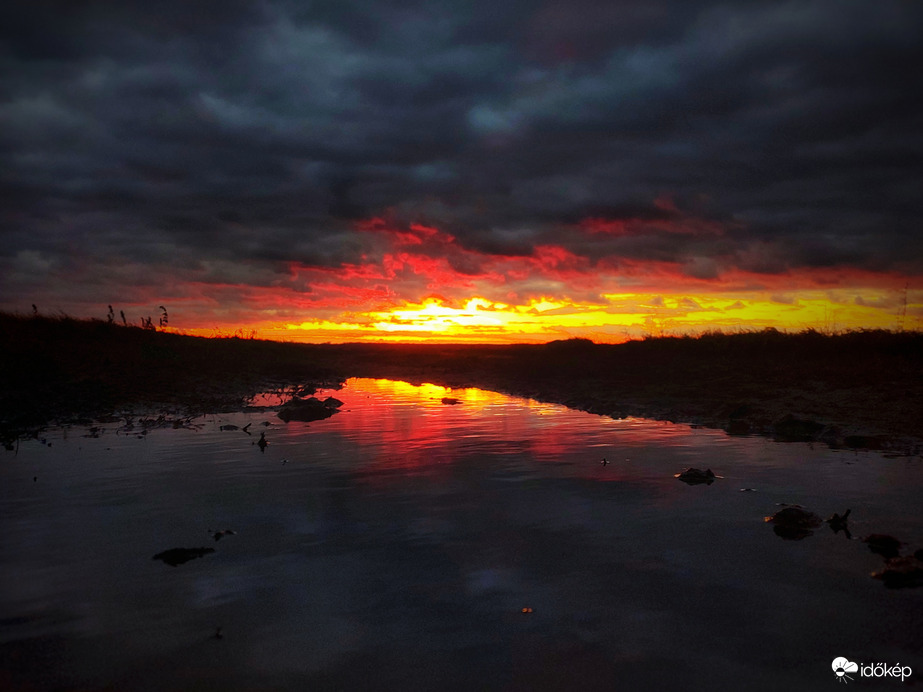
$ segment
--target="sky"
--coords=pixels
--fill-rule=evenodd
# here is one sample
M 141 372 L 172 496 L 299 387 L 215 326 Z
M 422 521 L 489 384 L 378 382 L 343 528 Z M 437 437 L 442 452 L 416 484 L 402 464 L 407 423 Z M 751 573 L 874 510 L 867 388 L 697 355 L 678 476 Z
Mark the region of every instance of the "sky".
M 923 328 L 923 72 L 923 4 L 917 0 L 835 0 L 716 2 L 705 0 L 198 0 L 15 0 L 0 5 L 0 311 L 105 318 L 110 305 L 132 325 L 168 310 L 168 327 L 188 333 L 323 342 L 394 340 L 509 342 L 583 337 L 603 341 L 714 330 Z

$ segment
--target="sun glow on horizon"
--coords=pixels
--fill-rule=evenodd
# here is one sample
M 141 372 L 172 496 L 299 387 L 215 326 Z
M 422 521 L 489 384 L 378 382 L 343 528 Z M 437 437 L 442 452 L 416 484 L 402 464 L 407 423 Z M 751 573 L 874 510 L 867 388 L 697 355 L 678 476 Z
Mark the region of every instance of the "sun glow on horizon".
M 370 342 L 498 343 L 536 343 L 579 337 L 602 343 L 617 343 L 648 336 L 694 335 L 710 331 L 733 331 L 775 328 L 784 331 L 816 330 L 830 332 L 852 329 L 919 329 L 923 311 L 923 294 L 913 296 L 904 305 L 896 304 L 894 291 L 881 290 L 839 291 L 795 290 L 784 293 L 753 292 L 749 293 L 606 293 L 591 302 L 552 296 L 535 297 L 523 304 L 496 302 L 479 294 L 460 301 L 432 295 L 419 302 L 405 301 L 371 310 L 336 313 L 331 311 L 323 318 L 300 320 L 253 320 L 242 326 L 179 329 L 193 335 L 253 337 L 275 340 L 319 343 Z

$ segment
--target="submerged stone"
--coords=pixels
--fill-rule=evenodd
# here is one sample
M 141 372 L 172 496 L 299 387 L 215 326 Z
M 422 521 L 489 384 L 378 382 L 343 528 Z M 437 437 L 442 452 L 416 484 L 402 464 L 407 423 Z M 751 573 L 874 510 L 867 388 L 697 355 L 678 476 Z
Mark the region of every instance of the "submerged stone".
M 206 554 L 215 552 L 214 548 L 199 547 L 201 548 L 174 548 L 157 554 L 152 557 L 153 560 L 160 560 L 167 564 L 175 567 L 188 561 L 202 557 Z
M 896 538 L 892 536 L 884 534 L 871 534 L 862 540 L 868 545 L 870 551 L 887 559 L 896 558 L 899 554 L 902 542 Z
M 841 531 L 845 532 L 847 538 L 851 538 L 851 537 L 848 527 L 848 518 L 851 512 L 851 509 L 847 509 L 842 515 L 835 513 L 826 519 L 824 520 L 830 527 L 833 532 L 837 533 Z
M 703 471 L 697 468 L 689 467 L 682 472 L 674 475 L 674 477 L 690 485 L 699 484 L 711 484 L 717 478 L 721 476 L 716 476 L 710 468 Z
M 278 414 L 279 418 L 286 422 L 293 421 L 308 422 L 325 419 L 337 413 L 338 406 L 343 403 L 331 397 L 326 401 L 322 401 L 313 396 L 307 399 L 293 399 L 282 406 Z
M 823 522 L 819 516 L 798 505 L 791 505 L 777 512 L 773 515 L 764 517 L 765 522 L 774 524 L 774 532 L 783 539 L 790 540 L 800 540 L 813 534 L 813 529 L 819 527 Z
M 923 586 L 923 562 L 914 556 L 905 556 L 903 557 L 894 557 L 887 560 L 884 567 L 880 570 L 873 572 L 871 576 L 882 581 L 889 588 L 910 588 Z

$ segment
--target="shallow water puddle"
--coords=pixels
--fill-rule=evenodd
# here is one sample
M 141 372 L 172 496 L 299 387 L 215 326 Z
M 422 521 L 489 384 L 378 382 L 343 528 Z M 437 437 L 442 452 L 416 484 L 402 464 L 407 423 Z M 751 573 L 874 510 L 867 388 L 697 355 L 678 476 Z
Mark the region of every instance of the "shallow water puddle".
M 784 503 L 798 503 L 825 517 L 849 508 L 852 537 L 888 532 L 905 542 L 904 553 L 923 547 L 922 462 L 725 435 L 721 432 L 635 419 L 615 420 L 475 389 L 453 390 L 381 380 L 350 380 L 342 390 L 317 393 L 344 401 L 340 412 L 323 421 L 284 424 L 272 409 L 204 416 L 189 428 L 144 430 L 103 423 L 95 438 L 82 429 L 55 430 L 4 455 L 0 477 L 0 686 L 129 690 L 236 689 L 753 689 L 808 688 L 835 683 L 832 659 L 911 665 L 923 677 L 923 589 L 888 589 L 868 575 L 883 563 L 865 544 L 823 525 L 801 541 L 782 540 L 763 519 Z M 691 487 L 673 477 L 689 466 L 712 469 L 723 479 Z M 862 689 L 892 689 L 900 681 L 862 679 Z

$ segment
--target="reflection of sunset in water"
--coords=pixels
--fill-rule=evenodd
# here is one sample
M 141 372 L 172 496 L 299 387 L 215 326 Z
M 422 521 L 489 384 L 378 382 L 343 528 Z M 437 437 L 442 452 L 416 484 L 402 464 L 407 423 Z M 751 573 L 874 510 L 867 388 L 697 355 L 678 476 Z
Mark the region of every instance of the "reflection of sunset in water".
M 831 450 L 638 419 L 619 420 L 481 390 L 356 379 L 314 395 L 342 400 L 342 412 L 318 421 L 282 423 L 274 406 L 205 415 L 185 427 L 127 431 L 122 421 L 99 424 L 97 436 L 83 436 L 79 426 L 48 431 L 46 439 L 24 439 L 0 481 L 0 612 L 0 669 L 11 651 L 44 682 L 52 655 L 69 689 L 146 690 L 155 679 L 160 689 L 543 689 L 531 678 L 520 685 L 508 664 L 526 647 L 570 667 L 571 659 L 553 657 L 590 645 L 604 661 L 638 661 L 631 689 L 681 689 L 687 678 L 642 684 L 649 670 L 690 670 L 726 647 L 728 631 L 739 641 L 727 659 L 733 667 L 762 670 L 767 650 L 781 660 L 823 660 L 830 628 L 876 642 L 915 632 L 911 620 L 893 621 L 894 612 L 912 613 L 917 592 L 895 593 L 868 576 L 882 562 L 863 545 L 823 527 L 797 545 L 782 539 L 762 520 L 782 503 L 799 503 L 822 517 L 851 508 L 855 531 L 886 532 L 914 547 L 922 545 L 919 465 L 873 454 Z M 673 477 L 686 467 L 712 468 L 722 479 L 691 487 Z M 349 676 L 360 659 L 398 675 L 382 683 Z M 193 552 L 197 558 L 176 567 L 150 558 L 175 550 Z M 703 685 L 709 690 L 746 689 L 750 677 Z M 913 660 L 913 636 L 893 648 L 895 660 Z M 431 662 L 440 679 L 419 680 L 419 660 Z M 455 685 L 462 666 L 480 677 Z M 772 689 L 800 688 L 778 675 Z M 509 685 L 486 687 L 483 680 L 508 680 Z M 262 431 L 270 444 L 262 451 L 256 443 Z
M 555 467 L 554 474 L 608 481 L 627 480 L 645 475 L 629 462 L 636 451 L 646 456 L 652 439 L 659 439 L 675 447 L 702 443 L 703 437 L 723 438 L 723 433 L 630 418 L 621 420 L 588 414 L 561 406 L 474 388 L 453 389 L 428 383 L 416 385 L 405 382 L 377 379 L 350 379 L 342 390 L 322 390 L 315 395 L 321 398 L 332 395 L 346 402 L 339 415 L 310 425 L 314 434 L 348 436 L 362 458 L 355 470 L 371 479 L 382 473 L 395 472 L 434 475 L 448 474 L 450 465 L 478 461 L 478 455 L 490 455 L 497 467 L 535 461 Z M 292 424 L 290 434 L 301 435 L 300 424 Z M 613 462 L 604 467 L 600 462 L 604 456 Z M 444 404 L 443 399 L 459 402 Z

